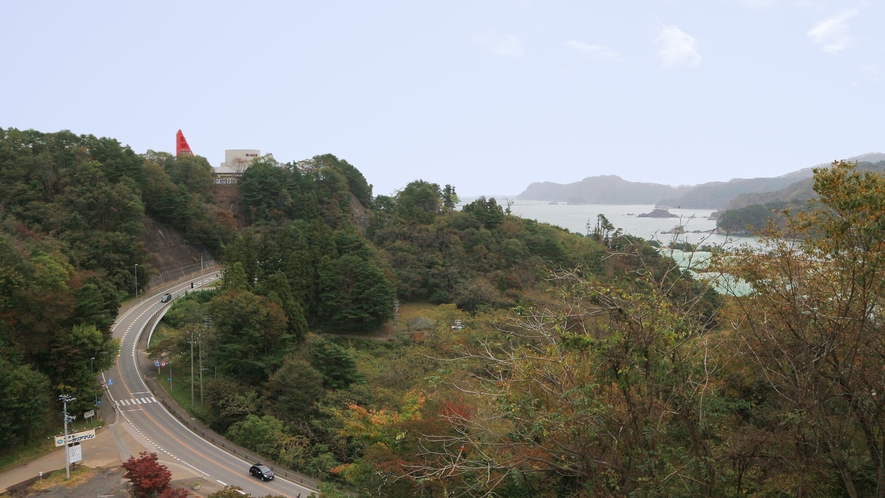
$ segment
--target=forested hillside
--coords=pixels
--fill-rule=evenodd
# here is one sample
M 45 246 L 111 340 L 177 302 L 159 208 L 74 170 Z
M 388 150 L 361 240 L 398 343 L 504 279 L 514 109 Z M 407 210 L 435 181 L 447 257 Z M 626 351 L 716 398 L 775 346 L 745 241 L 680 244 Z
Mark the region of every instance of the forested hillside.
M 815 200 L 818 196 L 814 189 L 814 177 L 793 183 L 778 191 L 761 193 L 743 194 L 732 199 L 727 208 L 720 213 L 717 220 L 717 228 L 720 233 L 741 234 L 751 234 L 767 228 L 770 222 L 781 229 L 786 229 L 788 223 L 786 212 L 796 214 L 805 210 L 809 201 Z M 876 163 L 864 162 L 855 163 L 859 171 L 870 171 L 880 173 L 885 172 L 885 160 Z M 873 158 L 879 156 L 870 154 Z
M 493 199 L 479 199 L 457 211 L 455 188 L 419 181 L 411 182 L 395 195 L 374 197 L 365 240 L 342 212 L 344 203 L 332 188 L 324 209 L 310 207 L 318 182 L 336 176 L 316 167 L 270 164 L 252 169 L 256 178 L 274 174 L 285 188 L 254 197 L 255 224 L 237 244 L 258 248 L 228 260 L 224 283 L 215 295 L 204 294 L 176 304 L 182 314 L 189 309 L 191 329 L 207 315 L 213 324 L 206 334 L 219 366 L 219 378 L 208 383 L 206 404 L 192 412 L 235 441 L 285 465 L 350 488 L 359 497 L 461 496 L 869 496 L 885 491 L 885 466 L 877 453 L 885 438 L 878 384 L 885 350 L 875 338 L 881 321 L 882 271 L 881 243 L 885 178 L 842 163 L 816 172 L 814 188 L 822 200 L 788 222 L 786 233 L 770 232 L 770 252 L 720 252 L 706 269 L 719 269 L 750 284 L 754 292 L 741 298 L 718 296 L 651 246 L 621 234 L 602 218 L 588 237 L 512 217 Z M 282 325 L 242 324 L 247 337 L 215 322 L 236 322 L 241 299 L 271 310 L 285 309 L 289 290 L 302 310 L 307 332 L 303 340 Z M 392 297 L 423 304 L 418 317 L 401 324 L 393 342 L 360 341 L 316 332 L 343 331 L 352 335 L 398 315 L 396 302 L 385 315 L 383 302 Z M 385 290 L 360 297 L 362 266 Z M 354 308 L 338 316 L 322 304 L 328 296 Z M 172 357 L 186 342 L 180 337 L 154 352 Z M 311 221 L 300 218 L 294 208 L 324 215 Z M 271 341 L 260 356 L 247 345 Z M 310 254 L 315 241 L 328 250 Z M 187 330 L 186 322 L 175 322 L 175 331 Z
M 330 154 L 283 164 L 266 155 L 253 162 L 237 184 L 242 220 L 213 205 L 210 167 L 202 158 L 133 151 L 112 139 L 9 129 L 0 131 L 0 425 L 3 445 L 18 445 L 54 431 L 57 394 L 75 394 L 82 409 L 100 392 L 93 373 L 110 367 L 118 347 L 108 334 L 117 309 L 135 287 L 135 263 L 142 286 L 147 255 L 137 242 L 145 215 L 178 228 L 188 240 L 214 251 L 224 262 L 218 287 L 174 300 L 148 353 L 185 373 L 183 360 L 196 342 L 206 371 L 199 403 L 182 405 L 217 432 L 281 465 L 312 475 L 360 497 L 526 496 L 885 496 L 885 411 L 881 331 L 885 266 L 885 177 L 843 162 L 814 172 L 815 201 L 762 237 L 767 250 L 722 251 L 688 271 L 655 245 L 625 235 L 601 215 L 586 236 L 513 216 L 494 199 L 480 198 L 460 208 L 455 187 L 415 179 L 391 196 L 376 196 L 358 168 Z M 722 272 L 753 289 L 740 297 L 715 293 L 705 277 Z M 324 497 L 343 496 L 328 488 Z
M 91 408 L 100 389 L 92 374 L 110 368 L 118 348 L 109 331 L 122 301 L 130 297 L 138 286 L 143 289 L 149 282 L 148 256 L 138 241 L 147 215 L 186 232 L 192 241 L 218 252 L 235 234 L 225 215 L 210 204 L 211 169 L 205 159 L 150 152 L 140 155 L 112 139 L 63 132 L 53 133 L 0 129 L 0 352 L 0 426 L 0 444 L 10 445 L 42 436 L 55 419 L 47 416 L 59 393 L 71 394 L 77 398 L 70 411 L 79 412 Z
M 561 306 L 561 297 L 596 300 L 581 290 L 585 278 L 619 293 L 631 293 L 636 271 L 653 278 L 656 306 L 675 306 L 686 313 L 679 318 L 700 332 L 714 327 L 720 298 L 643 241 L 624 236 L 603 219 L 589 237 L 513 216 L 493 199 L 480 198 L 459 209 L 455 188 L 419 180 L 409 183 L 394 196 L 371 196 L 371 188 L 359 173 L 343 160 L 328 155 L 284 165 L 268 157 L 257 159 L 238 183 L 251 224 L 227 250 L 222 284 L 216 291 L 199 293 L 177 301 L 167 317 L 166 339 L 152 348 L 152 356 L 174 360 L 187 348 L 188 331 L 203 330 L 209 354 L 203 361 L 219 376 L 206 382 L 206 401 L 191 412 L 231 439 L 291 468 L 382 496 L 436 495 L 442 484 L 418 475 L 432 460 L 421 450 L 421 434 L 452 434 L 445 417 L 474 412 L 485 399 L 466 397 L 454 385 L 487 368 L 482 359 L 461 356 L 489 341 L 512 345 L 535 338 L 505 339 L 511 333 L 521 334 L 515 309 L 531 317 L 534 306 Z M 337 340 L 335 334 L 368 335 L 395 320 L 400 306 L 421 305 L 425 311 L 400 326 L 392 342 Z M 576 314 L 550 320 L 573 334 L 595 320 L 575 309 Z M 355 200 L 370 207 L 366 226 L 351 212 Z M 606 303 L 599 301 L 598 313 L 606 313 Z M 370 193 L 359 200 L 357 192 Z

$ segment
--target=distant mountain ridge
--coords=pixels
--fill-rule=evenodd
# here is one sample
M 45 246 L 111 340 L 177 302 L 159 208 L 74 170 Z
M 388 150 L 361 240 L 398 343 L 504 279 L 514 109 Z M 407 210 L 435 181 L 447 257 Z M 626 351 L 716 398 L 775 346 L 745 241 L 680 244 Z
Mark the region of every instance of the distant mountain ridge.
M 733 179 L 726 182 L 710 182 L 693 186 L 671 186 L 662 184 L 626 181 L 615 175 L 609 175 L 588 177 L 578 182 L 563 184 L 548 182 L 537 182 L 530 184 L 516 199 L 597 204 L 653 204 L 657 206 L 679 207 L 693 209 L 726 209 L 738 197 L 749 196 L 740 203 L 750 202 L 755 194 L 760 198 L 774 197 L 763 195 L 782 191 L 799 182 L 810 181 L 814 168 L 829 166 L 828 162 L 771 178 Z M 885 160 L 885 154 L 876 152 L 848 158 L 851 162 L 874 163 Z M 804 187 L 798 190 L 805 191 Z
M 741 194 L 733 198 L 727 206 L 728 211 L 753 205 L 777 202 L 795 203 L 805 201 L 816 197 L 817 195 L 813 190 L 814 177 L 809 177 L 788 185 L 782 189 L 770 192 L 758 192 Z M 885 154 L 865 154 L 862 160 L 849 159 L 856 163 L 860 171 L 874 171 L 885 174 Z
M 651 204 L 662 198 L 683 194 L 693 187 L 686 186 L 674 187 L 662 184 L 635 182 L 624 180 L 616 175 L 606 175 L 600 176 L 588 177 L 578 182 L 563 185 L 551 182 L 531 183 L 526 190 L 517 196 L 518 199 L 524 199 L 579 203 L 610 204 Z

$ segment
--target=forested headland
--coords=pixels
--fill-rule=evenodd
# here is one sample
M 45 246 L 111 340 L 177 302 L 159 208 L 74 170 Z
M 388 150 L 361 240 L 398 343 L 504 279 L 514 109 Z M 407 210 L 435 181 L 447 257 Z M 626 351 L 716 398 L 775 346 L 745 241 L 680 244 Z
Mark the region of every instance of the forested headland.
M 604 218 L 583 235 L 511 215 L 506 207 L 484 197 L 459 208 L 455 186 L 414 180 L 392 195 L 375 195 L 367 179 L 351 164 L 330 154 L 288 164 L 261 156 L 244 173 L 237 186 L 243 209 L 239 214 L 215 205 L 210 165 L 201 157 L 134 152 L 111 138 L 0 129 L 0 444 L 21 445 L 50 431 L 58 394 L 74 394 L 87 409 L 100 390 L 93 373 L 110 367 L 117 350 L 109 329 L 121 303 L 133 296 L 136 268 L 143 269 L 148 257 L 138 241 L 147 216 L 182 232 L 224 262 L 219 287 L 175 299 L 151 354 L 178 362 L 197 334 L 207 368 L 216 374 L 205 380 L 205 403 L 190 408 L 192 414 L 232 440 L 280 464 L 325 480 L 362 497 L 529 496 L 885 496 L 885 342 L 882 339 L 884 177 L 842 162 L 814 171 L 815 200 L 786 215 L 783 229 L 763 233 L 767 249 L 718 252 L 702 273 L 681 268 L 656 245 L 625 235 Z M 740 297 L 716 294 L 703 276 L 717 270 L 748 283 L 754 291 Z M 138 285 L 149 279 L 148 269 L 139 270 Z

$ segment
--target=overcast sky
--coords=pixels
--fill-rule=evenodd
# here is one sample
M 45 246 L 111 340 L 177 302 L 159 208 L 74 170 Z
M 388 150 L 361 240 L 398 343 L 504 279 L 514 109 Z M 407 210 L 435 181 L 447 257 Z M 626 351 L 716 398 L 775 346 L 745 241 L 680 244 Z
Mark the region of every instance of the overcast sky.
M 454 185 L 461 196 L 518 194 L 534 181 L 575 182 L 589 176 L 615 174 L 627 180 L 676 185 L 781 174 L 841 158 L 885 150 L 885 15 L 881 2 L 829 0 L 405 1 L 69 2 L 0 0 L 2 63 L 0 89 L 0 127 L 110 136 L 137 151 L 173 151 L 176 130 L 182 129 L 193 151 L 218 166 L 226 149 L 258 149 L 284 163 L 330 152 L 359 168 L 378 194 L 390 194 L 415 179 Z

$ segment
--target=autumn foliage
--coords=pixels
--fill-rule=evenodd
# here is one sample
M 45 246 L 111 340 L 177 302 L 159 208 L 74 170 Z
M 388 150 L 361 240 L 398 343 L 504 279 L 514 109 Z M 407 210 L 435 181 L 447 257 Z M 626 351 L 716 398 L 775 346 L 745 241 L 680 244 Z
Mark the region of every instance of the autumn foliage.
M 170 489 L 171 473 L 167 467 L 159 463 L 156 453 L 141 452 L 138 458 L 131 457 L 121 465 L 126 472 L 123 477 L 129 480 L 132 486 L 134 495 L 138 498 L 147 498 L 157 496 L 164 498 L 187 498 L 189 492 L 182 488 Z

